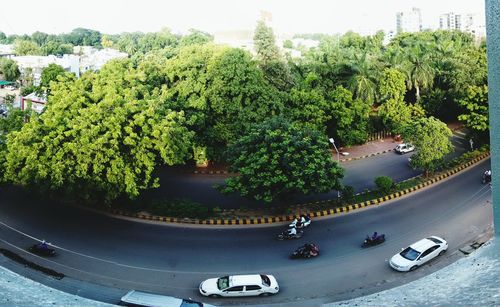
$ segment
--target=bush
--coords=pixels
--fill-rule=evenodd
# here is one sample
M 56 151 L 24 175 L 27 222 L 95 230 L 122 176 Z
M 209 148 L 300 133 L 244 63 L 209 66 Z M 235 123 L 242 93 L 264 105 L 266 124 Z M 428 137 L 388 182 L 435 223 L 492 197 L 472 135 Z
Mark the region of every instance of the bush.
M 152 214 L 173 217 L 203 219 L 209 218 L 212 214 L 212 210 L 196 202 L 191 201 L 186 199 L 174 199 L 172 200 L 160 200 L 152 202 L 148 209 Z
M 386 193 L 388 193 L 394 185 L 394 183 L 392 179 L 390 177 L 386 176 L 380 176 L 375 179 L 375 183 L 380 191 Z
M 341 201 L 344 203 L 349 203 L 353 201 L 354 197 L 354 188 L 351 186 L 344 186 L 341 191 Z

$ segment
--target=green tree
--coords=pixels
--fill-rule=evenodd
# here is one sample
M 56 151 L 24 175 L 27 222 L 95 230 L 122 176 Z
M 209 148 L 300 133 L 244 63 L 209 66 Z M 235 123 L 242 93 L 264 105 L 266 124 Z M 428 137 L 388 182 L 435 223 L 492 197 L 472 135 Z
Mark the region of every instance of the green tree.
M 430 89 L 432 86 L 434 80 L 435 72 L 431 64 L 431 59 L 430 54 L 425 48 L 422 44 L 418 44 L 408 49 L 406 54 L 405 69 L 407 76 L 407 83 L 408 89 L 415 89 L 416 93 L 415 92 L 417 103 L 420 99 L 420 91 L 423 89 Z
M 393 179 L 387 176 L 380 176 L 375 179 L 375 183 L 380 191 L 384 193 L 386 193 L 390 192 L 390 191 L 394 185 Z
M 169 165 L 183 163 L 190 155 L 192 133 L 187 130 L 183 113 L 163 109 L 159 101 L 158 93 L 150 93 L 143 84 L 141 73 L 132 67 L 127 59 L 108 63 L 99 73 L 86 73 L 79 79 L 70 74 L 66 74 L 64 82 L 52 83 L 48 106 L 39 117 L 34 117 L 18 131 L 9 134 L 5 166 L 5 178 L 13 183 L 25 185 L 33 184 L 53 190 L 59 190 L 88 199 L 103 198 L 109 201 L 121 195 L 125 195 L 132 198 L 138 196 L 141 190 L 159 186 L 158 179 L 153 176 L 153 171 L 160 162 Z
M 418 152 L 412 156 L 411 163 L 412 167 L 424 169 L 427 175 L 431 170 L 432 172 L 442 165 L 444 157 L 453 150 L 453 147 L 450 139 L 452 135 L 451 131 L 446 125 L 446 124 L 433 117 L 427 118 L 420 118 L 407 127 L 403 133 L 403 137 L 406 141 L 412 143 Z
M 10 59 L 4 58 L 0 58 L 0 72 L 3 76 L 4 79 L 8 81 L 15 81 L 19 78 L 21 74 L 17 64 L 16 62 Z
M 355 97 L 363 100 L 371 104 L 374 102 L 377 92 L 377 88 L 378 70 L 375 64 L 366 51 L 361 54 L 355 53 L 352 60 L 351 60 L 341 68 L 348 77 L 347 85 L 349 90 L 355 95 Z
M 397 134 L 402 133 L 406 126 L 410 124 L 412 120 L 412 114 L 411 109 L 404 101 L 391 98 L 387 101 L 382 104 L 378 109 L 378 114 L 382 120 L 385 127 L 389 129 L 392 133 Z
M 49 36 L 47 33 L 36 31 L 31 36 L 31 40 L 37 44 L 39 46 L 41 46 L 45 44 L 46 43 Z
M 73 45 L 69 44 L 66 44 L 55 41 L 48 41 L 48 42 L 43 45 L 42 44 L 41 51 L 43 55 L 55 55 L 72 54 L 73 52 Z
M 366 141 L 368 137 L 368 133 L 369 113 L 371 108 L 369 103 L 360 99 L 354 99 L 351 92 L 341 86 L 339 86 L 333 90 L 327 93 L 326 99 L 329 105 L 329 112 L 326 113 L 330 116 L 327 126 L 328 136 L 334 136 L 343 146 L 348 146 L 356 144 L 360 144 Z
M 47 91 L 47 94 L 50 94 L 50 83 L 54 81 L 57 81 L 57 77 L 60 76 L 64 75 L 66 72 L 63 67 L 60 66 L 56 64 L 48 64 L 50 65 L 42 70 L 41 78 L 40 87 L 46 91 Z
M 189 29 L 190 34 L 183 36 L 180 40 L 180 46 L 196 45 L 200 45 L 208 43 L 213 41 L 213 36 L 208 33 L 194 29 Z
M 15 54 L 19 56 L 28 55 L 41 55 L 42 53 L 41 49 L 40 48 L 36 43 L 29 40 L 27 40 L 17 39 L 14 43 L 13 50 Z
M 264 21 L 260 20 L 257 24 L 254 34 L 254 44 L 257 55 L 257 59 L 259 60 L 261 69 L 262 69 L 267 80 L 278 89 L 283 90 L 288 90 L 293 84 L 290 69 L 287 64 L 283 59 L 278 47 L 277 48 L 275 37 L 272 28 L 267 26 Z
M 405 76 L 402 72 L 392 68 L 387 68 L 383 70 L 382 75 L 379 82 L 379 92 L 382 100 L 393 99 L 399 101 L 403 101 L 406 93 Z
M 343 176 L 343 170 L 332 158 L 327 140 L 324 136 L 316 131 L 307 129 L 302 130 L 281 118 L 273 118 L 256 125 L 248 134 L 243 136 L 231 146 L 230 162 L 232 171 L 238 172 L 237 176 L 227 179 L 226 184 L 222 189 L 225 193 L 237 192 L 248 198 L 270 202 L 276 199 L 283 199 L 295 194 L 323 193 L 335 189 L 341 189 L 342 186 L 340 180 Z
M 467 96 L 458 102 L 464 109 L 465 113 L 458 116 L 459 120 L 464 122 L 467 127 L 478 132 L 485 131 L 489 129 L 488 93 L 488 89 L 486 85 L 482 86 L 468 86 L 466 90 Z

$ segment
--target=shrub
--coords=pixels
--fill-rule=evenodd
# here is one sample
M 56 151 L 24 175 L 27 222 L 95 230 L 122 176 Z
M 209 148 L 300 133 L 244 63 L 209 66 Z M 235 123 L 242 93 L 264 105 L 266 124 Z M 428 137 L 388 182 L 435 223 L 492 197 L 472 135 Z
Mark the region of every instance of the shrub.
M 188 218 L 203 219 L 208 218 L 213 214 L 211 209 L 191 200 L 183 199 L 174 199 L 172 200 L 161 200 L 153 201 L 150 205 L 148 209 L 152 214 L 156 215 L 160 215 L 172 217 Z
M 341 199 L 343 203 L 351 203 L 354 198 L 354 188 L 351 186 L 344 186 L 341 191 Z
M 375 183 L 380 191 L 386 193 L 388 193 L 394 185 L 394 183 L 392 179 L 390 177 L 386 176 L 380 176 L 375 179 Z

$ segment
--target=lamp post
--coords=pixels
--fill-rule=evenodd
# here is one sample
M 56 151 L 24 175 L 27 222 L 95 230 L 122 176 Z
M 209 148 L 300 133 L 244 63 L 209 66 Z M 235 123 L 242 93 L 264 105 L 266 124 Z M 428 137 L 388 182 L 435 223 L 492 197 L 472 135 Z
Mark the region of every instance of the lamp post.
M 339 166 L 340 166 L 340 163 L 339 152 L 336 146 L 333 138 L 329 138 L 330 143 L 333 145 L 337 153 L 337 158 Z M 338 197 L 340 197 L 340 191 L 337 191 Z

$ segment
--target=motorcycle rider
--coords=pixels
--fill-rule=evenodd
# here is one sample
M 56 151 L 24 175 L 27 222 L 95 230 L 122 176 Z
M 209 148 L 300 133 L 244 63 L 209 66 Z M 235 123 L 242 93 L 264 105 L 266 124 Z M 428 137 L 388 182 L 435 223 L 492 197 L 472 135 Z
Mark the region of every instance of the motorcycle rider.
M 290 227 L 287 231 L 287 235 L 291 237 L 294 236 L 298 235 L 297 234 L 297 230 L 296 227 Z
M 491 174 L 492 174 L 491 170 L 487 170 L 486 172 L 485 170 L 484 177 L 486 182 L 491 182 Z
M 376 240 L 378 237 L 378 232 L 377 234 L 376 230 L 372 236 L 371 241 L 376 241 Z

